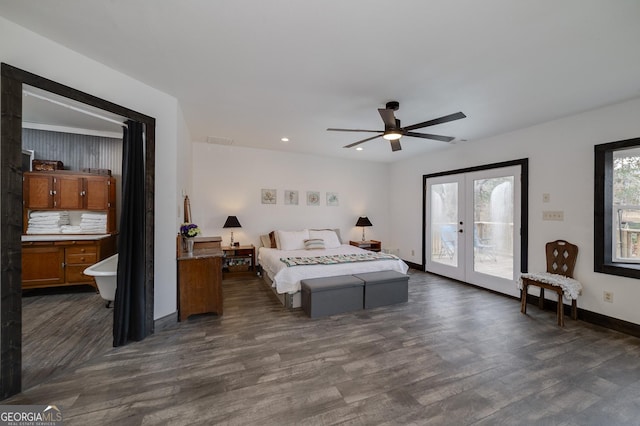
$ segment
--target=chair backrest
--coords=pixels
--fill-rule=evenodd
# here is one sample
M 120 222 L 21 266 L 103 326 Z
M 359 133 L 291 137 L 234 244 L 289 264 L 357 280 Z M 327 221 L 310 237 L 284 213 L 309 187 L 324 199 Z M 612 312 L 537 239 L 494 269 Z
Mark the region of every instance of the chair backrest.
M 575 245 L 563 240 L 555 240 L 557 241 L 547 243 L 546 246 L 547 272 L 562 275 L 569 277 L 573 277 L 573 274 L 578 252 L 578 247 Z

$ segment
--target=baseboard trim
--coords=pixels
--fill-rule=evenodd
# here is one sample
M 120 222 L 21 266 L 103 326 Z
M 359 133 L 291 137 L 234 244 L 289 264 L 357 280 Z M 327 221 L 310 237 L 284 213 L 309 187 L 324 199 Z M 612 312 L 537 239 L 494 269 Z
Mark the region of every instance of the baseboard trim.
M 176 311 L 159 319 L 154 320 L 154 332 L 158 332 L 175 325 L 178 321 L 178 312 Z
M 579 320 L 629 335 L 636 337 L 640 337 L 640 325 L 583 309 L 578 307 L 577 312 L 577 317 Z M 515 300 L 520 300 L 520 298 L 509 295 L 466 282 L 445 277 L 462 284 Z M 557 301 L 545 299 L 543 309 L 556 312 L 557 308 Z M 535 309 L 538 309 L 539 296 L 528 294 L 527 299 L 527 304 L 535 305 Z M 571 312 L 571 306 L 564 304 L 564 314 L 570 318 Z M 442 276 L 431 272 L 427 272 L 434 275 Z
M 596 325 L 636 337 L 640 337 L 640 325 L 594 312 L 580 308 L 577 308 L 577 319 Z M 557 308 L 557 301 L 546 299 L 544 301 L 543 309 L 556 312 Z M 531 304 L 538 308 L 539 296 L 528 294 L 527 299 L 527 304 Z M 564 310 L 564 314 L 570 316 L 571 314 L 571 306 L 569 305 L 563 304 Z
M 415 263 L 409 261 L 403 260 L 411 269 L 415 269 L 420 271 L 424 271 L 424 269 L 422 265 Z

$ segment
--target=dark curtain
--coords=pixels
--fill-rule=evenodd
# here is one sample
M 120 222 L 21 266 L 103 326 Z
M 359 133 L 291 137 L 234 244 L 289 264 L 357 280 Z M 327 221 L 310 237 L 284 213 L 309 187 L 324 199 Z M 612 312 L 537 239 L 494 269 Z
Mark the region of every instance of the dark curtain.
M 145 325 L 146 312 L 145 283 L 145 214 L 144 210 L 145 190 L 145 170 L 144 157 L 143 124 L 138 122 L 128 121 L 124 130 L 123 145 L 122 200 L 118 249 L 119 256 L 117 278 L 117 286 L 114 304 L 113 346 L 121 346 L 130 341 L 140 341 L 148 334 Z

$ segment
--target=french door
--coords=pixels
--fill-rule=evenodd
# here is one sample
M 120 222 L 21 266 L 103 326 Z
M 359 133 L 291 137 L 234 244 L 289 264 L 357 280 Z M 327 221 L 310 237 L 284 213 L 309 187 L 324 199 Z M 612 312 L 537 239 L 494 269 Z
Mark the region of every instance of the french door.
M 520 271 L 521 165 L 515 165 L 426 178 L 425 183 L 425 270 L 515 296 L 519 294 L 514 282 Z

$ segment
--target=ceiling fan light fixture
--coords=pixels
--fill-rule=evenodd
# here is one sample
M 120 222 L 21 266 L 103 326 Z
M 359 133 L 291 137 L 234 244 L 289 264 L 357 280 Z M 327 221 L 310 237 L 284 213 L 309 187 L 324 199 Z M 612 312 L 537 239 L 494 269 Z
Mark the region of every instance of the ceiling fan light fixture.
M 390 141 L 397 140 L 401 138 L 402 137 L 402 133 L 396 130 L 390 130 L 392 131 L 388 131 L 383 134 L 383 138 Z

